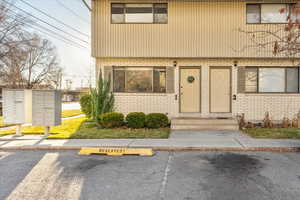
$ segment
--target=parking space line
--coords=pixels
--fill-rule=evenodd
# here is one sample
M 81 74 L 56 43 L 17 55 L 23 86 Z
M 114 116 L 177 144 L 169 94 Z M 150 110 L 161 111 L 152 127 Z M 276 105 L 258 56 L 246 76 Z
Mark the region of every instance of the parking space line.
M 64 168 L 60 166 L 58 161 L 59 153 L 46 153 L 43 157 L 32 169 L 23 180 L 18 185 L 13 191 L 5 200 L 13 200 L 20 199 L 24 200 L 43 199 L 53 200 L 58 199 L 59 196 L 64 195 L 65 199 L 79 200 L 80 198 L 82 183 L 83 181 L 78 177 L 74 177 L 74 179 L 68 180 L 64 180 L 63 176 Z
M 166 187 L 168 180 L 168 176 L 171 169 L 171 165 L 173 158 L 173 152 L 170 152 L 169 155 L 167 163 L 165 168 L 164 175 L 161 185 L 159 193 L 160 200 L 163 200 L 164 199 L 164 195 L 166 188 Z

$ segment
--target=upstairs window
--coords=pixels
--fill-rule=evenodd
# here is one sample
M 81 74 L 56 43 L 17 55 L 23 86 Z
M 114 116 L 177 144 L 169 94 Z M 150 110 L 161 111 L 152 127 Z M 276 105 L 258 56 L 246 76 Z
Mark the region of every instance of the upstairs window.
M 246 8 L 247 16 L 247 23 L 250 24 L 258 24 L 260 23 L 264 24 L 273 23 L 287 23 L 288 21 L 287 19 L 289 14 L 291 11 L 294 4 L 247 4 L 247 10 Z
M 300 5 L 292 4 L 291 9 L 290 7 L 291 14 L 292 12 L 291 16 L 291 19 L 293 23 L 300 23 Z
M 261 6 L 261 23 L 285 23 L 287 22 L 288 12 L 288 4 L 264 4 L 262 5 Z
M 147 23 L 166 24 L 168 20 L 168 6 L 166 3 L 150 4 L 122 4 L 115 3 L 111 4 L 111 20 L 113 24 L 132 23 Z

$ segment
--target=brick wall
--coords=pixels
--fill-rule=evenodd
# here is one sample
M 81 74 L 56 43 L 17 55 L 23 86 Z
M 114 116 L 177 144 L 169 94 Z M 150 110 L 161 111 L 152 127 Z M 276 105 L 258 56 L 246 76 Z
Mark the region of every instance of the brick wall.
M 128 93 L 116 93 L 116 110 L 125 114 L 138 111 L 147 113 L 154 112 L 166 113 L 171 117 L 185 116 L 206 117 L 236 116 L 238 114 L 245 113 L 246 119 L 253 120 L 259 120 L 263 119 L 265 111 L 269 111 L 273 120 L 280 120 L 285 116 L 291 118 L 300 110 L 300 94 L 237 94 L 237 68 L 234 65 L 234 61 L 238 61 L 238 66 L 293 66 L 293 63 L 287 59 L 194 59 L 159 59 L 151 58 L 147 59 L 139 58 L 126 59 L 122 58 L 97 58 L 97 70 L 106 66 L 173 66 L 173 62 L 176 60 L 178 64 L 175 70 L 175 94 L 150 94 Z M 237 100 L 232 102 L 232 114 L 213 114 L 209 112 L 209 66 L 232 66 L 232 95 L 236 94 L 237 96 Z M 195 66 L 201 66 L 201 113 L 187 114 L 183 114 L 179 113 L 179 104 L 178 97 L 176 101 L 175 95 L 179 96 L 179 67 Z

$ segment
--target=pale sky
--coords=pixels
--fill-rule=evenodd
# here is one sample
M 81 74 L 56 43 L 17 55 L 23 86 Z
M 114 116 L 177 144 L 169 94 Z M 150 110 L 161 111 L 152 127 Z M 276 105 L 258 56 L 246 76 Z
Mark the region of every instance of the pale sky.
M 65 77 L 64 75 L 63 87 L 65 87 L 67 78 L 73 81 L 72 88 L 83 86 L 89 86 L 90 75 L 92 78 L 92 83 L 94 79 L 94 60 L 91 56 L 90 47 L 90 38 L 85 35 L 90 35 L 90 13 L 81 0 L 22 0 L 41 10 L 53 17 L 70 26 L 70 28 L 48 17 L 27 5 L 20 0 L 15 0 L 16 6 L 22 9 L 58 28 L 72 35 L 69 35 L 56 29 L 55 28 L 29 16 L 39 24 L 37 28 L 31 28 L 28 30 L 39 33 L 42 36 L 52 41 L 57 48 L 57 51 L 61 65 L 64 69 Z M 55 38 L 53 37 L 57 37 L 61 38 L 64 37 L 74 44 L 74 42 L 87 47 L 87 49 L 77 48 Z M 23 14 L 25 14 L 16 8 L 12 7 L 13 10 Z M 54 32 L 50 33 L 45 28 L 49 29 Z M 82 42 L 86 40 L 89 44 Z M 38 29 L 46 33 L 39 32 Z M 71 28 L 76 29 L 76 31 L 71 29 Z M 45 27 L 43 29 L 39 26 Z M 47 34 L 53 35 L 51 37 Z M 90 3 L 89 0 L 86 2 Z

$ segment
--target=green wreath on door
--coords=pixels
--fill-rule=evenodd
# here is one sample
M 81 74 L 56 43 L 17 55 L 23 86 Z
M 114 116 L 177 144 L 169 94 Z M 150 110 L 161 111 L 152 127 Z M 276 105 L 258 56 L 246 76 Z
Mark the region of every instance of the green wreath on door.
M 193 83 L 195 80 L 194 76 L 188 76 L 187 79 L 188 83 Z

